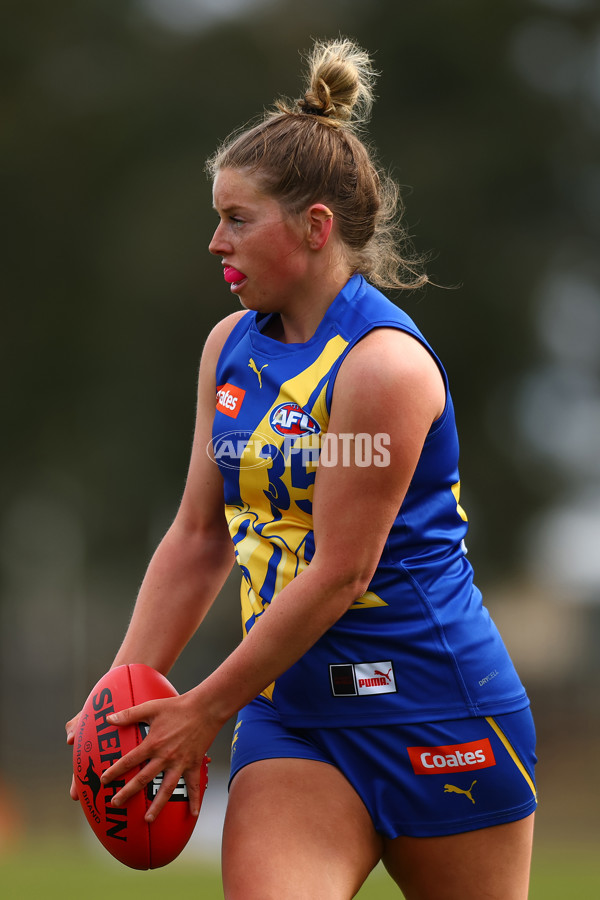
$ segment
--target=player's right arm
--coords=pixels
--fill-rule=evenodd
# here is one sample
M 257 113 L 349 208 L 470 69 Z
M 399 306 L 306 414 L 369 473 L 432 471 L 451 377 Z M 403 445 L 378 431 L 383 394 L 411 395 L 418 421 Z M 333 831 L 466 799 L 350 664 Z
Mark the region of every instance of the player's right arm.
M 200 365 L 195 431 L 189 468 L 182 500 L 174 520 L 152 557 L 138 595 L 128 629 L 112 665 L 144 663 L 166 674 L 207 613 L 231 569 L 234 561 L 234 553 L 224 513 L 223 483 L 220 471 L 207 450 L 210 446 L 216 394 L 216 365 L 224 343 L 237 321 L 245 312 L 232 314 L 216 325 L 206 341 Z M 77 715 L 66 723 L 67 743 L 73 743 L 77 720 Z
M 237 313 L 220 322 L 208 337 L 202 357 L 198 385 L 198 399 L 194 439 L 186 485 L 177 515 L 151 560 L 141 587 L 126 635 L 112 665 L 137 662 L 146 663 L 166 675 L 185 645 L 197 629 L 222 586 L 234 563 L 234 552 L 225 517 L 222 475 L 209 452 L 211 443 L 216 391 L 216 364 L 224 343 L 242 313 Z

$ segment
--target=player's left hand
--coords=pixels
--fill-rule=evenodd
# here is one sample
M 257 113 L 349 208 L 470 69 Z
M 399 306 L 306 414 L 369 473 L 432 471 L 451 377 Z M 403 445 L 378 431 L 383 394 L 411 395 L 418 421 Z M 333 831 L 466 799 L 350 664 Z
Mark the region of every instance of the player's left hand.
M 104 785 L 118 780 L 133 768 L 140 766 L 140 770 L 112 797 L 111 804 L 117 807 L 123 806 L 134 794 L 143 789 L 160 773 L 164 773 L 161 786 L 145 816 L 147 822 L 153 821 L 167 802 L 183 775 L 186 782 L 191 813 L 195 816 L 199 815 L 202 797 L 200 792 L 201 772 L 204 757 L 218 730 L 209 728 L 188 693 L 166 699 L 152 700 L 107 716 L 109 723 L 122 727 L 142 722 L 149 724 L 149 734 L 138 746 L 115 763 L 102 774 L 101 780 Z

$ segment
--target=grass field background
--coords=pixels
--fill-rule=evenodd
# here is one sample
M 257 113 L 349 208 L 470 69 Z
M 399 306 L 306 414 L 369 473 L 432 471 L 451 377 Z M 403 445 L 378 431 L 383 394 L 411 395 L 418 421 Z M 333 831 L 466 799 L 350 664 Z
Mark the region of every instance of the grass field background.
M 21 831 L 13 825 L 18 819 L 18 801 L 0 824 L 0 898 L 6 900 L 55 900 L 72 897 L 98 900 L 162 900 L 171 897 L 181 900 L 222 900 L 219 861 L 219 847 L 226 794 L 226 774 L 217 769 L 212 774 L 200 818 L 189 844 L 178 859 L 165 868 L 149 872 L 135 872 L 114 861 L 95 839 L 78 806 L 70 801 L 62 784 L 39 782 L 24 809 Z M 596 763 L 600 742 L 582 732 L 577 741 L 574 729 L 570 734 L 570 748 L 579 765 L 573 767 L 570 754 L 555 752 L 546 740 L 538 781 L 540 795 L 530 893 L 530 900 L 600 900 L 600 812 L 597 801 L 599 786 Z M 400 900 L 401 895 L 382 868 L 377 867 L 357 896 L 358 900 Z
M 147 872 L 135 872 L 92 850 L 80 840 L 50 840 L 24 847 L 0 859 L 0 882 L 2 897 L 8 900 L 54 900 L 60 898 L 79 896 L 89 900 L 104 900 L 108 896 L 113 900 L 162 900 L 170 896 L 182 900 L 197 898 L 204 900 L 223 900 L 218 861 L 209 862 L 184 856 L 164 869 Z M 596 900 L 600 895 L 600 869 L 597 846 L 557 846 L 547 845 L 536 848 L 529 900 Z M 384 871 L 377 868 L 357 896 L 360 900 L 398 900 L 401 895 Z

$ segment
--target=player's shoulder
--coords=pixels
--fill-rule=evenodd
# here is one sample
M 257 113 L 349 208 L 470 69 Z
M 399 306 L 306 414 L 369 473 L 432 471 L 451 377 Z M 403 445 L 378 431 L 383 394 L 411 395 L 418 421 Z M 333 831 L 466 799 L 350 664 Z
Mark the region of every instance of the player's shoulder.
M 378 403 L 389 409 L 396 408 L 401 411 L 405 402 L 412 404 L 419 401 L 431 408 L 435 419 L 443 411 L 446 400 L 446 389 L 440 366 L 428 347 L 414 335 L 399 328 L 387 327 L 378 327 L 366 334 L 349 352 L 343 362 L 336 380 L 336 393 L 354 397 L 357 404 L 362 399 L 369 405 Z
M 250 314 L 245 310 L 230 314 L 216 324 L 211 330 L 205 342 L 202 357 L 202 366 L 214 369 L 225 344 L 230 335 L 240 320 Z
M 220 352 L 222 348 L 232 331 L 241 320 L 251 314 L 246 310 L 241 310 L 227 316 L 218 322 L 210 331 L 205 343 L 205 350 Z
M 418 337 L 401 328 L 384 326 L 374 328 L 361 338 L 352 348 L 344 361 L 343 369 L 349 377 L 363 377 L 369 373 L 373 376 L 392 378 L 418 377 L 429 371 L 439 373 L 439 367 L 430 350 Z

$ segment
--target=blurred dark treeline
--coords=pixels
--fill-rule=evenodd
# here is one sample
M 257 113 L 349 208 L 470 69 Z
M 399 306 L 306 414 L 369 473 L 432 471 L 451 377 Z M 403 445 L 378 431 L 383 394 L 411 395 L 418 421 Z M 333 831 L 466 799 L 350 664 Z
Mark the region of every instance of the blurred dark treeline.
M 209 2 L 203 27 L 171 27 L 153 13 L 162 4 L 129 0 L 13 0 L 4 4 L 0 96 L 0 180 L 3 198 L 1 371 L 2 383 L 1 628 L 0 769 L 12 770 L 32 753 L 30 721 L 16 738 L 14 719 L 24 707 L 59 741 L 63 723 L 112 659 L 149 556 L 174 513 L 183 487 L 192 434 L 197 368 L 204 339 L 213 323 L 236 307 L 223 284 L 219 264 L 206 252 L 215 220 L 203 162 L 222 138 L 283 95 L 299 95 L 300 56 L 315 38 L 348 34 L 374 53 L 381 76 L 370 133 L 383 163 L 403 186 L 407 225 L 437 287 L 395 298 L 416 319 L 440 354 L 451 378 L 462 441 L 463 500 L 471 519 L 470 551 L 484 585 L 509 576 L 524 567 L 523 539 L 532 521 L 569 489 L 569 470 L 528 443 L 517 414 L 520 387 L 545 353 L 539 338 L 537 291 L 559 256 L 598 283 L 598 108 L 577 79 L 577 61 L 600 32 L 596 3 L 526 2 L 353 0 L 248 2 L 228 17 Z M 208 623 L 209 640 L 193 646 L 179 688 L 216 663 L 239 636 L 234 584 Z

